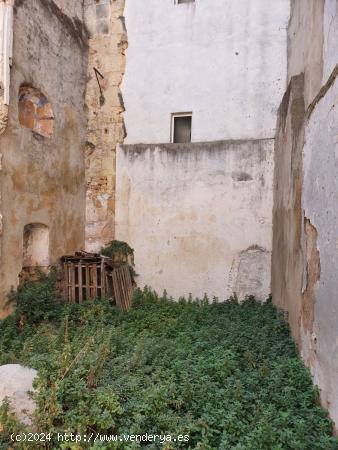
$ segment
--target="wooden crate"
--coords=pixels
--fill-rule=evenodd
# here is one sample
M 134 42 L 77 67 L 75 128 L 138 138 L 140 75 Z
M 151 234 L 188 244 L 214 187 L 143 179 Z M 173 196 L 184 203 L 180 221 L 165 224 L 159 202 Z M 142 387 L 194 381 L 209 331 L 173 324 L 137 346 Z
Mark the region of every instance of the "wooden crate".
M 128 311 L 131 306 L 134 289 L 134 284 L 130 274 L 129 266 L 126 264 L 116 263 L 112 259 L 96 254 L 92 254 L 84 252 L 78 252 L 74 255 L 61 257 L 63 265 L 63 289 L 65 297 L 72 303 L 82 303 L 85 299 L 110 298 L 123 311 Z
M 107 296 L 105 281 L 104 271 L 102 266 L 102 262 L 94 263 L 85 263 L 81 262 L 77 263 L 69 262 L 65 262 L 63 267 L 64 273 L 64 290 L 67 298 L 73 303 L 82 303 L 83 299 L 100 298 Z

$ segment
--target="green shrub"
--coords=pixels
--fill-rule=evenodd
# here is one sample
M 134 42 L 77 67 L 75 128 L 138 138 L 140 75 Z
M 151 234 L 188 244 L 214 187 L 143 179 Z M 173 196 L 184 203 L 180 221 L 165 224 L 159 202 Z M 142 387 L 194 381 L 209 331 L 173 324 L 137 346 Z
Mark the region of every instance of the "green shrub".
M 133 282 L 138 275 L 135 270 L 134 266 L 134 249 L 129 246 L 126 242 L 117 240 L 113 240 L 108 243 L 100 250 L 100 254 L 111 258 L 115 261 L 121 263 L 127 264 L 129 267 L 130 274 Z

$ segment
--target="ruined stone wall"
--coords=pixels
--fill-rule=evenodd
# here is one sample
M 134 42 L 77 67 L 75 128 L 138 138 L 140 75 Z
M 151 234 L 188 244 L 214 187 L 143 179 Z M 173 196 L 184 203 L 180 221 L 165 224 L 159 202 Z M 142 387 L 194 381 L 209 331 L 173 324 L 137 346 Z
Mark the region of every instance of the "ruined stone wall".
M 174 297 L 193 295 L 203 297 L 204 293 L 224 300 L 234 292 L 241 298 L 249 293 L 264 301 L 270 293 L 270 269 L 272 229 L 271 219 L 272 203 L 273 140 L 260 140 L 226 141 L 186 144 L 125 145 L 118 149 L 117 160 L 116 237 L 129 243 L 135 250 L 136 271 L 139 275 L 137 282 L 139 286 L 150 285 L 160 293 L 165 289 Z
M 14 7 L 14 41 L 8 121 L 8 126 L 0 137 L 0 146 L 2 157 L 0 181 L 3 222 L 3 231 L 1 243 L 0 315 L 4 314 L 3 307 L 6 295 L 12 286 L 17 286 L 24 256 L 24 232 L 36 231 L 35 235 L 27 238 L 28 244 L 32 246 L 37 239 L 38 250 L 31 249 L 38 256 L 41 235 L 49 247 L 43 263 L 55 263 L 61 255 L 84 247 L 85 197 L 85 181 L 84 150 L 86 119 L 83 113 L 87 64 L 87 34 L 82 24 L 66 14 L 51 0 L 16 0 Z M 19 110 L 19 92 L 22 85 L 32 94 L 32 102 L 26 101 L 23 109 Z M 31 129 L 34 121 L 38 121 L 42 131 L 52 131 L 50 139 Z M 37 109 L 34 113 L 28 109 L 34 102 Z M 50 104 L 52 113 L 48 110 Z
M 123 142 L 125 135 L 125 131 L 122 113 L 124 109 L 120 88 L 125 66 L 125 50 L 127 46 L 127 36 L 124 22 L 123 13 L 125 0 L 117 0 L 112 3 L 108 0 L 85 0 L 85 15 L 86 23 L 90 33 L 89 44 L 89 60 L 88 65 L 86 102 L 88 115 L 88 122 L 86 152 L 86 184 L 87 188 L 86 213 L 86 250 L 91 251 L 98 251 L 103 245 L 114 238 L 115 200 L 115 161 L 116 145 Z
M 337 73 L 338 6 L 335 0 L 312 2 L 304 1 L 294 2 L 289 31 L 289 87 L 279 111 L 275 156 L 272 271 L 272 288 L 274 303 L 288 311 L 291 328 L 303 357 L 321 391 L 322 404 L 327 407 L 338 428 L 338 385 L 337 381 L 338 365 L 338 303 L 336 294 L 338 285 L 337 278 L 338 265 L 337 250 L 337 201 L 338 197 L 337 170 L 337 144 L 338 124 L 337 102 L 338 86 Z

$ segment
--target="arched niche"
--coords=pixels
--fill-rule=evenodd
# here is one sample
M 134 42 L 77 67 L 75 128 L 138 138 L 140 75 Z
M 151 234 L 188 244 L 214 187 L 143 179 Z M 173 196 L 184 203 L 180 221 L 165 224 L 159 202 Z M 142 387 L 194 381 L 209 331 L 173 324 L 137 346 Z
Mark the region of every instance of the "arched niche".
M 23 268 L 41 267 L 39 268 L 49 267 L 49 229 L 46 225 L 39 223 L 32 223 L 24 226 L 23 237 Z

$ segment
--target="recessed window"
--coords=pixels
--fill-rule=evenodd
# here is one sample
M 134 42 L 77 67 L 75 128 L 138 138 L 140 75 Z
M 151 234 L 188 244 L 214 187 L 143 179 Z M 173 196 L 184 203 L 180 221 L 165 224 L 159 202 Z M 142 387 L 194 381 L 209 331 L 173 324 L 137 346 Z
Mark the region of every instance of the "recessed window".
M 19 121 L 22 126 L 31 130 L 35 133 L 44 137 L 50 138 L 53 134 L 54 124 L 54 116 L 51 105 L 45 95 L 37 89 L 27 86 L 21 86 L 19 93 L 18 109 L 19 111 Z
M 195 0 L 177 0 L 177 4 L 191 3 L 195 2 Z
M 191 142 L 192 117 L 192 113 L 178 113 L 176 114 L 172 114 L 172 126 L 171 139 L 172 143 L 187 143 Z

